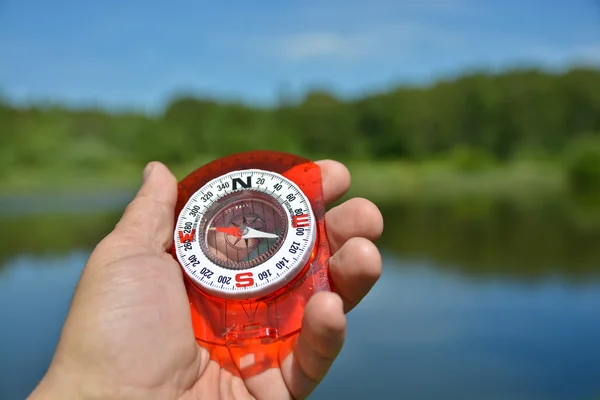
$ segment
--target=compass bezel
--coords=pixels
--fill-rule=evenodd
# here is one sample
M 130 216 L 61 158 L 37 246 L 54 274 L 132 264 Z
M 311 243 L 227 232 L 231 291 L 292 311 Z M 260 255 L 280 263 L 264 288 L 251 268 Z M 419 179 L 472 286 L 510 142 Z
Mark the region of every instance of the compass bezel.
M 260 297 L 279 290 L 294 279 L 305 267 L 311 256 L 316 241 L 317 227 L 310 200 L 294 182 L 276 172 L 258 169 L 243 169 L 229 172 L 211 180 L 190 196 L 178 215 L 174 234 L 175 254 L 185 273 L 195 286 L 213 296 L 225 299 L 242 300 Z M 202 230 L 207 212 L 220 200 L 235 192 L 260 193 L 268 196 L 284 210 L 287 226 L 285 238 L 276 252 L 263 262 L 255 266 L 241 269 L 226 268 L 215 263 L 204 252 L 200 243 L 206 239 Z

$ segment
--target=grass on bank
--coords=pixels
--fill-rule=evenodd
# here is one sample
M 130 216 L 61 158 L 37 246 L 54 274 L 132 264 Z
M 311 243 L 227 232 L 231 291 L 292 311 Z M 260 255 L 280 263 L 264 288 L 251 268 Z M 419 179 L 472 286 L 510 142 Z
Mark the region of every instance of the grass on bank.
M 431 199 L 471 196 L 522 198 L 542 197 L 574 193 L 600 193 L 600 137 L 590 136 L 575 141 L 559 156 L 523 150 L 509 161 L 500 162 L 492 155 L 480 149 L 458 146 L 447 152 L 421 162 L 396 160 L 392 161 L 371 160 L 367 161 L 349 160 L 345 162 L 351 171 L 353 184 L 349 195 L 366 197 L 378 201 L 384 201 L 406 198 L 423 197 Z M 66 156 L 48 167 L 40 165 L 34 168 L 4 166 L 0 171 L 0 195 L 59 193 L 57 194 L 106 192 L 138 189 L 144 164 L 130 162 L 86 159 L 75 162 Z M 203 154 L 178 165 L 169 165 L 177 178 L 181 179 L 198 167 L 215 159 L 213 155 Z
M 564 174 L 558 167 L 539 163 L 514 163 L 473 171 L 458 170 L 443 163 L 432 162 L 416 164 L 392 162 L 384 163 L 347 164 L 352 174 L 353 186 L 350 194 L 371 197 L 382 200 L 402 198 L 446 198 L 470 196 L 499 197 L 527 197 L 561 193 L 566 187 Z
M 475 170 L 466 170 L 454 167 L 444 162 L 431 161 L 423 163 L 412 163 L 396 161 L 378 162 L 351 161 L 346 163 L 352 175 L 352 185 L 348 196 L 361 196 L 377 201 L 423 197 L 430 198 L 479 195 L 497 197 L 524 197 L 559 194 L 566 189 L 565 175 L 559 166 L 537 162 L 515 162 L 504 165 L 497 165 Z M 23 195 L 70 194 L 135 190 L 139 187 L 143 165 L 131 165 L 121 164 L 93 170 L 75 169 L 13 170 L 0 179 L 0 196 Z M 181 179 L 196 168 L 212 158 L 206 157 L 184 165 L 170 167 L 177 178 Z

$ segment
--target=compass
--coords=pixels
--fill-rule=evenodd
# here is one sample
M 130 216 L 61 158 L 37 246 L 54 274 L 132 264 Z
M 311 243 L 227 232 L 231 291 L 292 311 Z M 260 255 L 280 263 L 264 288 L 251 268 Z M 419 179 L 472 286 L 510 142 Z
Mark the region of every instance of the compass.
M 197 341 L 231 347 L 244 347 L 251 341 L 269 342 L 278 341 L 299 331 L 305 306 L 311 296 L 318 291 L 331 290 L 328 272 L 330 250 L 325 228 L 325 208 L 322 191 L 322 179 L 319 166 L 310 160 L 291 154 L 272 151 L 251 151 L 223 157 L 200 167 L 179 182 L 171 256 L 181 265 L 190 305 L 192 321 Z
M 316 239 L 316 223 L 309 199 L 293 181 L 277 173 L 255 169 L 228 172 L 208 182 L 191 196 L 183 208 L 176 223 L 175 240 L 176 254 L 188 277 L 205 292 L 224 299 L 248 299 L 261 297 L 281 288 L 291 281 L 306 265 L 311 256 Z

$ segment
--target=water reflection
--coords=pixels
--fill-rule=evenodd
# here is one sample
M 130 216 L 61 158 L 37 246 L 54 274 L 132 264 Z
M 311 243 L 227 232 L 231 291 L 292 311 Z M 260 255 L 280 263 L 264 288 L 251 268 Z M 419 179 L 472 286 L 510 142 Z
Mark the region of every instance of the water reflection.
M 563 200 L 553 199 L 533 204 L 522 204 L 504 200 L 462 199 L 456 202 L 399 202 L 392 206 L 382 206 L 386 224 L 385 234 L 379 244 L 383 248 L 400 256 L 432 260 L 471 276 L 513 278 L 525 280 L 559 275 L 563 278 L 578 280 L 596 279 L 600 273 L 600 208 L 585 208 Z
M 105 213 L 58 214 L 23 215 L 7 216 L 0 217 L 0 274 L 4 265 L 13 258 L 24 255 L 45 256 L 62 256 L 68 254 L 75 249 L 86 251 L 93 248 L 101 239 L 113 229 L 120 216 L 120 212 L 107 212 Z
M 463 200 L 456 202 L 399 201 L 394 204 L 380 205 L 385 221 L 385 232 L 378 245 L 396 256 L 434 261 L 473 277 L 496 277 L 525 280 L 557 276 L 570 280 L 584 280 L 597 279 L 600 273 L 600 208 L 575 207 L 572 203 L 555 199 L 529 205 L 499 200 Z M 90 249 L 114 227 L 124 206 L 124 201 L 110 211 L 87 213 L 18 214 L 0 216 L 0 266 L 11 258 L 24 254 L 64 254 L 74 249 Z
M 317 390 L 315 398 L 484 399 L 591 399 L 600 392 L 600 343 L 597 339 L 600 335 L 600 287 L 596 285 L 568 285 L 563 282 L 550 280 L 533 285 L 514 282 L 476 281 L 422 263 L 385 257 L 386 268 L 382 279 L 357 311 L 350 314 L 347 345 L 322 387 Z

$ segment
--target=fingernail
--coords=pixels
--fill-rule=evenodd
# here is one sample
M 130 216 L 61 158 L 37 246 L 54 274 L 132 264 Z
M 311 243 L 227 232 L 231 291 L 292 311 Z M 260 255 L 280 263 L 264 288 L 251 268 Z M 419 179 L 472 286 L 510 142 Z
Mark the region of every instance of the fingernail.
M 143 172 L 143 182 L 145 182 L 147 180 L 151 173 L 154 167 L 154 165 L 152 162 L 147 164 Z

